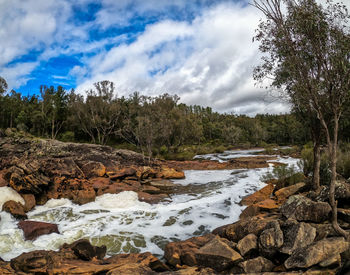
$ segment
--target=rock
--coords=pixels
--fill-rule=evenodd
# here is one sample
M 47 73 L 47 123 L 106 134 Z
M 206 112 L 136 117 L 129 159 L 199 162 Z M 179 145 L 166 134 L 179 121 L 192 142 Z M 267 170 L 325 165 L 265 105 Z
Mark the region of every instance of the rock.
M 162 191 L 158 188 L 157 187 L 144 185 L 143 187 L 142 185 L 142 192 L 148 193 L 151 194 L 160 194 L 161 192 Z
M 349 183 L 342 181 L 337 181 L 335 187 L 335 198 L 336 200 L 343 199 L 349 199 L 350 197 L 350 183 Z M 319 194 L 316 196 L 316 200 L 325 202 L 329 200 L 329 186 L 327 185 L 328 186 L 322 185 Z
M 220 227 L 214 230 L 213 233 L 225 238 L 229 239 L 230 241 L 237 242 L 249 234 L 255 234 L 257 237 L 261 233 L 270 222 L 276 219 L 275 217 L 264 217 L 262 218 L 257 216 L 241 220 L 240 220 L 235 223 Z
M 15 269 L 14 271 L 9 262 L 6 262 L 0 259 L 0 274 L 5 275 L 11 275 L 16 274 Z
M 11 267 L 16 271 L 25 272 L 25 274 L 47 274 L 47 266 L 52 263 L 51 259 L 49 255 L 48 251 L 40 250 L 36 250 L 38 251 L 27 252 L 29 253 L 23 253 L 19 256 L 11 260 Z
M 259 243 L 262 248 L 269 251 L 274 250 L 280 248 L 283 244 L 283 233 L 278 222 L 279 221 L 272 221 L 267 225 L 265 230 L 260 234 L 259 239 Z
M 8 185 L 8 183 L 5 179 L 4 177 L 5 173 L 6 172 L 2 170 L 1 172 L 0 170 L 0 187 L 3 187 Z
M 315 222 L 319 223 L 328 219 L 331 211 L 331 208 L 329 204 L 324 202 L 315 202 L 301 195 L 294 195 L 289 197 L 287 201 L 282 205 L 281 210 L 282 214 L 286 217 L 295 219 L 299 221 L 308 221 Z
M 71 249 L 78 258 L 85 261 L 88 261 L 94 258 L 101 259 L 103 259 L 106 253 L 106 246 L 102 245 L 104 246 L 99 247 L 91 245 L 89 241 L 85 239 L 81 239 L 81 240 L 76 241 L 69 245 L 66 244 L 62 246 L 65 249 Z
M 336 255 L 319 263 L 319 266 L 323 267 L 327 267 L 335 265 L 338 266 L 340 266 L 341 262 L 341 255 L 339 254 L 337 255 Z
M 6 202 L 5 202 L 2 207 L 2 211 L 8 212 L 9 213 L 14 217 L 17 219 L 27 219 L 27 215 L 25 214 L 25 210 L 23 205 L 21 203 L 11 200 Z
M 119 265 L 123 265 L 125 266 L 129 265 L 133 263 L 137 263 L 138 266 L 142 266 L 147 267 L 151 270 L 158 272 L 162 272 L 170 270 L 168 266 L 163 263 L 157 258 L 149 252 L 145 252 L 147 253 L 133 254 L 118 254 L 104 260 L 102 264 L 111 264 L 115 263 Z M 129 274 L 127 273 L 109 273 L 112 274 Z M 132 274 L 140 274 L 136 272 Z M 112 270 L 115 271 L 115 269 Z
M 262 201 L 261 201 L 255 204 L 253 204 L 261 209 L 268 210 L 276 209 L 280 207 L 277 205 L 276 201 L 275 201 L 271 199 L 267 199 Z
M 185 178 L 184 172 L 182 171 L 178 171 L 173 168 L 163 167 L 162 167 L 161 171 L 156 174 L 157 178 L 172 179 L 181 179 Z
M 148 166 L 144 166 L 137 170 L 136 174 L 137 178 L 141 180 L 141 179 L 154 178 L 156 176 L 157 172 L 156 170 Z
M 106 168 L 105 167 L 102 163 L 93 161 L 89 161 L 82 166 L 81 169 L 86 177 L 88 178 L 95 177 L 102 177 L 104 176 L 106 172 Z
M 312 243 L 315 239 L 316 235 L 316 229 L 310 225 L 302 222 L 300 223 L 294 220 L 287 220 L 282 227 L 284 238 L 284 243 L 280 250 L 283 253 L 291 255 L 295 250 L 306 247 Z
M 334 257 L 339 254 L 349 249 L 349 242 L 346 242 L 344 238 L 340 237 L 333 238 L 328 238 L 314 243 L 305 248 L 301 248 L 297 250 L 286 260 L 284 265 L 287 269 L 300 268 L 308 268 L 312 266 L 327 260 Z
M 263 257 L 259 256 L 259 257 L 242 262 L 238 265 L 244 270 L 245 273 L 254 273 L 269 272 L 273 270 L 274 266 L 274 264 L 269 260 Z
M 58 230 L 58 228 L 56 224 L 41 222 L 25 220 L 26 221 L 21 221 L 18 223 L 18 227 L 22 229 L 24 234 L 25 240 L 34 240 L 40 236 L 42 235 L 54 233 L 60 234 Z
M 259 207 L 256 205 L 251 205 L 249 206 L 243 210 L 239 217 L 240 219 L 244 219 L 249 218 L 255 216 L 260 213 L 260 207 Z
M 222 271 L 228 269 L 238 262 L 242 260 L 242 256 L 237 252 L 230 247 L 224 240 L 217 236 L 214 238 L 198 250 L 198 251 L 195 255 L 198 265 L 209 267 L 214 269 L 218 271 Z
M 306 184 L 304 182 L 300 182 L 290 186 L 286 187 L 280 189 L 275 192 L 275 196 L 276 196 L 279 202 L 283 202 L 289 197 L 300 191 L 301 189 L 305 187 Z
M 111 182 L 110 178 L 102 177 L 97 177 L 89 179 L 90 184 L 95 191 L 106 188 L 111 184 Z
M 163 272 L 162 275 L 217 275 L 217 272 L 210 268 L 196 267 L 188 267 L 177 270 L 178 271 Z
M 137 192 L 139 200 L 143 202 L 145 202 L 151 204 L 155 204 L 160 202 L 169 197 L 167 194 L 151 194 L 143 192 Z
M 120 169 L 120 170 L 114 173 L 109 173 L 108 175 L 111 180 L 114 180 L 136 175 L 136 169 L 135 169 L 131 167 L 127 167 L 127 168 Z
M 76 203 L 80 205 L 94 201 L 95 201 L 96 195 L 95 191 L 92 189 L 89 189 L 85 190 L 78 190 L 74 192 L 72 198 L 74 203 Z
M 258 202 L 263 201 L 270 198 L 272 194 L 274 189 L 274 185 L 273 184 L 269 184 L 266 186 L 249 196 L 244 198 L 240 203 L 242 205 L 247 205 L 247 206 L 258 203 Z
M 24 208 L 25 212 L 27 212 L 31 210 L 35 207 L 36 203 L 35 196 L 32 194 L 21 194 L 21 195 L 24 200 L 25 204 L 24 203 Z
M 198 237 L 194 237 L 184 241 L 174 242 L 168 243 L 165 248 L 164 253 L 164 257 L 170 265 L 174 266 L 181 265 L 195 266 L 197 263 L 195 255 L 201 247 L 216 237 L 211 234 Z
M 349 222 L 350 222 L 350 209 L 337 208 L 338 216 L 338 218 L 344 221 Z
M 175 187 L 176 185 L 172 182 L 170 180 L 166 180 L 162 179 L 164 180 L 153 180 L 148 183 L 150 185 L 154 187 L 156 187 L 162 189 L 170 189 Z
M 238 242 L 237 247 L 237 248 L 242 256 L 244 256 L 250 253 L 258 248 L 258 240 L 256 235 L 252 234 L 249 234 L 246 236 Z

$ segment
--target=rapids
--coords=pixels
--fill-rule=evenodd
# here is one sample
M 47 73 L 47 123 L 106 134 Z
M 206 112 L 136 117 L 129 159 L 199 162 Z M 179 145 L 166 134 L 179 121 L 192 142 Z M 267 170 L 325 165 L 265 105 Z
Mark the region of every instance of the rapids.
M 262 175 L 273 169 L 271 164 L 269 168 L 251 169 L 219 170 L 209 171 L 191 170 L 185 171 L 186 179 L 173 181 L 179 186 L 169 202 L 152 205 L 139 201 L 135 192 L 127 191 L 117 194 L 107 194 L 97 197 L 95 201 L 84 205 L 77 205 L 66 199 L 51 200 L 42 206 L 37 206 L 27 214 L 30 220 L 43 221 L 57 224 L 61 234 L 44 235 L 33 241 L 25 241 L 22 232 L 17 226 L 17 221 L 5 212 L 0 212 L 0 257 L 7 261 L 25 252 L 42 249 L 49 250 L 56 250 L 64 243 L 70 243 L 78 239 L 85 238 L 89 239 L 93 245 L 107 245 L 107 255 L 113 255 L 119 253 L 128 253 L 149 251 L 156 255 L 162 255 L 165 245 L 171 241 L 182 240 L 207 233 L 219 226 L 235 222 L 244 208 L 239 205 L 241 198 L 254 192 L 265 185 L 260 179 Z M 214 159 L 223 161 L 240 156 L 251 156 L 258 151 L 250 150 L 248 151 L 227 151 L 223 154 L 216 154 L 197 156 L 197 158 Z M 284 158 L 278 157 L 278 161 L 291 165 L 296 165 L 298 160 L 293 158 Z M 19 199 L 17 194 L 2 187 L 0 193 Z

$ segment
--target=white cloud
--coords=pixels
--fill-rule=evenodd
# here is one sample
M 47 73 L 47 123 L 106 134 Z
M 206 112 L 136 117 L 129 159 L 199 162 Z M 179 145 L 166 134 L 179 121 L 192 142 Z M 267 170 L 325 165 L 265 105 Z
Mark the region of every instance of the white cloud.
M 265 91 L 255 87 L 252 78 L 253 67 L 260 61 L 257 45 L 252 43 L 252 38 L 259 21 L 259 15 L 253 7 L 229 3 L 222 3 L 214 8 L 205 10 L 190 23 L 165 20 L 148 26 L 144 32 L 131 44 L 123 44 L 97 56 L 87 62 L 89 76 L 81 80 L 77 90 L 81 92 L 88 89 L 94 82 L 106 79 L 116 82 L 120 95 L 127 95 L 136 90 L 148 95 L 156 95 L 166 92 L 179 95 L 182 101 L 189 104 L 198 104 L 212 107 L 216 110 L 229 112 L 234 111 L 252 114 L 259 112 L 284 112 L 289 109 L 281 103 L 269 103 L 269 108 L 264 101 Z

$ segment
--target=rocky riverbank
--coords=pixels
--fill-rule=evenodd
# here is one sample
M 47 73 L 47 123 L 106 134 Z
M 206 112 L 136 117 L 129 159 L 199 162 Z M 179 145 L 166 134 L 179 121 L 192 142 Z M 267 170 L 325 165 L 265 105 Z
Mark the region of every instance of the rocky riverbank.
M 106 258 L 106 247 L 93 246 L 86 240 L 80 240 L 70 244 L 65 244 L 57 251 L 36 251 L 25 253 L 8 261 L 0 260 L 0 274 L 201 274 L 230 274 L 275 272 L 289 274 L 332 274 L 346 272 L 350 257 L 349 242 L 336 235 L 329 222 L 330 208 L 327 202 L 327 186 L 318 194 L 309 191 L 305 183 L 301 182 L 287 187 L 273 182 L 242 200 L 240 204 L 248 206 L 242 213 L 239 221 L 215 229 L 212 233 L 182 241 L 169 243 L 165 248 L 164 261 L 149 253 L 120 254 Z M 262 156 L 249 161 L 245 157 L 222 163 L 211 161 L 169 162 L 154 160 L 150 162 L 141 155 L 127 150 L 116 150 L 106 146 L 68 143 L 7 135 L 0 138 L 0 186 L 16 190 L 22 196 L 17 201 L 5 200 L 2 209 L 10 213 L 19 220 L 18 226 L 23 230 L 26 239 L 33 240 L 43 234 L 59 232 L 56 225 L 26 220 L 26 213 L 36 205 L 41 204 L 52 198 L 68 198 L 81 205 L 94 200 L 100 194 L 133 191 L 137 193 L 139 199 L 151 203 L 169 199 L 175 186 L 169 179 L 185 177 L 181 169 L 228 169 L 252 167 L 266 167 L 272 159 Z M 336 188 L 339 222 L 343 228 L 350 231 L 350 183 L 340 181 Z

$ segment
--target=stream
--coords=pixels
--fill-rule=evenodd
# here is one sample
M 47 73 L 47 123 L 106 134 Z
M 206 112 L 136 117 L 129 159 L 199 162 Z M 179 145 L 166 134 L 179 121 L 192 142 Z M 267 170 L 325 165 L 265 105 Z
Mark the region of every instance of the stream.
M 259 178 L 273 169 L 271 164 L 269 168 L 222 170 L 189 170 L 185 171 L 186 178 L 181 180 L 173 180 L 173 182 L 180 185 L 179 191 L 172 195 L 171 202 L 164 202 L 156 205 L 152 205 L 139 201 L 135 192 L 127 191 L 117 194 L 107 194 L 97 197 L 95 201 L 84 205 L 77 205 L 66 199 L 52 199 L 42 206 L 37 206 L 27 214 L 30 220 L 49 222 L 57 224 L 61 234 L 44 235 L 33 241 L 25 241 L 22 232 L 17 226 L 17 221 L 9 214 L 5 212 L 0 212 L 0 257 L 5 260 L 9 260 L 25 252 L 36 250 L 55 250 L 65 243 L 69 243 L 82 238 L 89 239 L 93 245 L 106 245 L 108 256 L 120 253 L 135 253 L 149 251 L 155 255 L 162 256 L 164 247 L 168 242 L 182 240 L 208 233 L 217 227 L 237 221 L 241 212 L 245 207 L 239 205 L 240 199 L 252 193 L 266 185 Z M 222 162 L 233 158 L 245 156 L 252 156 L 262 150 L 239 150 L 235 151 L 226 151 L 221 154 L 212 154 L 197 156 L 195 158 L 210 159 Z M 290 165 L 296 166 L 298 159 L 281 157 L 277 156 L 277 161 Z M 10 197 L 16 194 L 6 194 Z

